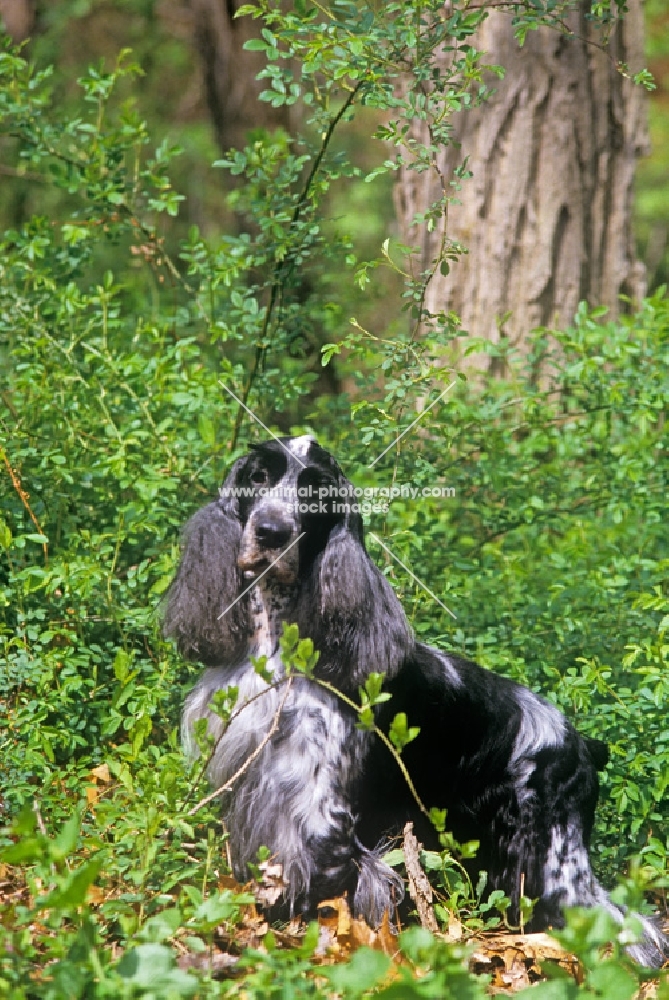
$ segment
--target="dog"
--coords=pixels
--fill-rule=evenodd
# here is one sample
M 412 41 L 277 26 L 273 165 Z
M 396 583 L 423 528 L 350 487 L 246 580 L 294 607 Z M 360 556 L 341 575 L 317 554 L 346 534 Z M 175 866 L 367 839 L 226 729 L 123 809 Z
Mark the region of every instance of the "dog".
M 447 810 L 447 826 L 458 842 L 480 841 L 474 868 L 487 871 L 489 890 L 501 889 L 510 899 L 509 919 L 518 923 L 520 895 L 537 900 L 529 929 L 563 926 L 562 907 L 602 905 L 620 924 L 624 917 L 593 876 L 588 851 L 598 793 L 598 774 L 609 756 L 605 743 L 582 736 L 547 699 L 478 665 L 417 641 L 391 586 L 365 551 L 362 520 L 351 485 L 332 456 L 310 436 L 268 440 L 235 462 L 216 500 L 197 512 L 185 529 L 182 558 L 165 603 L 164 630 L 182 654 L 207 666 L 185 704 L 181 728 L 187 752 L 197 755 L 193 733 L 196 721 L 206 719 L 214 744 L 207 774 L 214 789 L 230 783 L 222 804 L 236 878 L 245 880 L 260 848 L 266 846 L 281 865 L 286 912 L 312 916 L 320 900 L 347 894 L 355 914 L 377 927 L 386 912 L 393 913 L 403 894 L 403 881 L 382 859 L 384 848 L 409 820 L 427 848 L 438 848 L 438 838 L 384 744 L 373 732 L 357 727 L 358 713 L 334 692 L 297 673 L 286 683 L 278 647 L 284 623 L 295 623 L 320 654 L 314 676 L 354 701 L 371 672 L 383 673 L 389 700 L 375 707 L 375 724 L 386 733 L 395 715 L 403 711 L 419 732 L 401 756 L 423 803 Z M 638 915 L 642 939 L 627 950 L 642 965 L 660 967 L 669 953 L 668 942 L 650 919 Z M 209 705 L 216 691 L 237 688 L 237 708 L 226 727 Z M 250 658 L 267 657 L 264 679 Z

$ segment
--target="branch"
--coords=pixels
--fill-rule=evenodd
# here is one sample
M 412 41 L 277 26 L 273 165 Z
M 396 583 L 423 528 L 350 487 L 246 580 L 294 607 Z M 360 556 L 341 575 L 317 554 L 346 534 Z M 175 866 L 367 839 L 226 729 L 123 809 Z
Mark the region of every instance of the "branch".
M 187 816 L 192 816 L 207 804 L 231 789 L 234 784 L 248 769 L 253 762 L 258 757 L 277 731 L 281 714 L 291 687 L 293 678 L 291 675 L 287 680 L 286 689 L 274 716 L 269 730 L 259 744 L 230 779 L 203 799 L 189 810 Z
M 267 349 L 266 340 L 282 283 L 282 275 L 286 270 L 290 260 L 289 258 L 276 263 L 273 271 L 270 295 L 261 333 L 256 345 L 254 359 L 249 376 L 241 396 L 242 404 L 247 405 L 251 391 Z M 332 119 L 324 136 L 318 153 L 315 158 L 293 211 L 289 231 L 295 226 L 308 199 L 309 193 L 335 130 L 344 115 L 351 106 L 364 84 L 361 79 L 350 93 L 340 109 Z M 243 407 L 239 405 L 229 447 L 232 452 L 237 444 L 244 413 Z
M 191 785 L 182 805 L 184 807 L 187 805 L 192 793 L 204 775 L 216 752 L 225 733 L 231 724 L 241 713 L 246 708 L 256 700 L 268 693 L 269 690 L 275 689 L 286 682 L 289 678 L 285 676 L 270 684 L 246 700 L 233 711 L 216 740 L 210 752 L 202 764 L 199 773 Z
M 14 488 L 37 530 L 40 535 L 44 535 L 44 532 L 39 522 L 30 505 L 28 492 L 22 487 L 19 473 L 12 466 L 4 448 L 0 445 L 0 454 L 5 464 Z M 42 545 L 46 565 L 48 562 L 48 545 L 45 541 Z
M 430 820 L 430 813 L 424 804 L 417 791 L 405 765 L 400 755 L 386 734 L 374 724 L 369 730 L 379 737 L 388 749 L 398 765 L 416 803 L 423 814 Z M 312 676 L 310 679 L 336 696 L 359 714 L 361 706 L 349 698 L 327 681 Z
M 410 820 L 405 825 L 403 833 L 403 844 L 405 863 L 409 884 L 409 895 L 416 905 L 421 925 L 435 934 L 439 929 L 432 905 L 433 897 L 432 888 L 428 879 L 420 864 L 420 852 L 423 846 L 418 841 L 413 831 L 413 824 Z

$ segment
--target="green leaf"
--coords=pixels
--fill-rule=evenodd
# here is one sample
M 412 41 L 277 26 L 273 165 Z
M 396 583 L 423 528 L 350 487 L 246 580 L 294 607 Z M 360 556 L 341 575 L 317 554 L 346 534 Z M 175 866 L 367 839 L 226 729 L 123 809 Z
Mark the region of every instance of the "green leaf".
M 209 896 L 197 908 L 192 918 L 194 923 L 212 928 L 218 924 L 235 919 L 239 916 L 239 907 L 243 904 L 251 904 L 256 901 L 250 893 L 234 893 L 230 890 L 224 890 L 223 892 Z
M 405 863 L 404 850 L 400 848 L 396 848 L 385 853 L 382 858 L 382 861 L 390 867 L 397 867 Z
M 447 811 L 444 809 L 439 809 L 435 807 L 429 809 L 429 817 L 430 821 L 438 832 L 442 833 L 445 829 Z
M 128 680 L 130 673 L 131 657 L 124 649 L 118 649 L 113 664 L 114 675 L 119 682 L 123 684 Z
M 0 517 L 0 548 L 9 549 L 12 541 L 12 533 L 6 522 Z
M 201 437 L 204 443 L 212 447 L 215 445 L 215 429 L 212 420 L 204 414 L 200 414 L 198 418 L 198 429 Z
M 392 694 L 381 691 L 386 678 L 385 674 L 376 672 L 371 672 L 366 679 L 364 687 L 359 689 L 360 700 L 363 705 L 368 705 L 372 707 L 390 700 Z
M 195 995 L 199 990 L 199 981 L 187 973 L 175 968 L 175 959 L 172 950 L 163 944 L 151 943 L 137 946 L 128 950 L 116 967 L 117 973 L 137 990 L 146 991 L 146 995 L 152 997 L 187 997 Z
M 370 731 L 374 729 L 375 722 L 374 721 L 374 714 L 372 708 L 368 706 L 364 706 L 359 709 L 357 727 L 361 729 Z
M 73 853 L 76 847 L 81 826 L 81 816 L 79 812 L 75 812 L 64 824 L 60 832 L 50 844 L 50 851 L 52 858 L 56 861 L 61 861 Z
M 405 713 L 398 713 L 392 721 L 388 736 L 399 753 L 407 744 L 415 739 L 420 734 L 420 727 L 408 727 L 407 717 Z
M 639 985 L 636 977 L 620 963 L 615 961 L 604 961 L 592 970 L 588 976 L 588 985 L 593 986 L 599 996 L 606 997 L 606 1000 L 629 1000 L 637 994 Z
M 141 937 L 146 941 L 154 943 L 158 943 L 171 939 L 182 924 L 182 915 L 180 909 L 176 907 L 172 907 L 164 910 L 147 920 L 141 929 Z
M 363 947 L 355 951 L 350 961 L 328 967 L 323 965 L 318 971 L 329 982 L 334 991 L 345 996 L 360 996 L 364 992 L 372 989 L 384 979 L 390 968 L 390 958 L 381 952 Z
M 46 895 L 37 899 L 36 904 L 37 909 L 69 910 L 84 904 L 88 889 L 96 879 L 105 861 L 100 854 L 97 857 L 81 866 L 75 871 L 63 879 L 61 884 Z
M 579 989 L 573 981 L 557 980 L 538 982 L 532 986 L 532 1000 L 570 1000 L 577 1000 L 579 993 Z

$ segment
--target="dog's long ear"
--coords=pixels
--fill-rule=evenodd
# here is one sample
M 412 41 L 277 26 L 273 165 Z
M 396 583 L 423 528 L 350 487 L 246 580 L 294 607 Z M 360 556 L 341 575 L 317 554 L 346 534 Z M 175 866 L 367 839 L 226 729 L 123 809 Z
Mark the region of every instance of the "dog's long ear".
M 391 587 L 369 557 L 364 547 L 360 517 L 356 515 L 357 520 L 352 523 L 349 519 L 332 529 L 327 546 L 315 564 L 311 582 L 315 584 L 313 615 L 305 634 L 310 635 L 321 654 L 321 671 L 342 691 L 356 691 L 370 672 L 380 672 L 392 676 L 409 653 L 414 643 L 413 635 L 400 604 Z
M 182 558 L 165 603 L 163 629 L 165 635 L 174 638 L 181 655 L 211 665 L 232 664 L 241 658 L 246 650 L 248 637 L 248 610 L 247 597 L 236 600 L 243 589 L 241 572 L 237 564 L 242 528 L 237 516 L 237 502 L 235 497 L 226 496 L 226 492 L 235 482 L 240 462 L 236 462 L 221 490 L 221 500 L 208 505 L 194 515 L 184 529 Z

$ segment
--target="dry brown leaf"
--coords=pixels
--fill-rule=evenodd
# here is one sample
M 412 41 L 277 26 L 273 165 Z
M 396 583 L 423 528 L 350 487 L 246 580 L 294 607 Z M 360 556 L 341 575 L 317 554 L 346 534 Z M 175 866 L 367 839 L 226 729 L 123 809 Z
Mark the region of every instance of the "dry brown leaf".
M 648 981 L 648 982 L 641 984 L 639 991 L 635 995 L 634 1000 L 656 1000 L 659 985 L 657 981 Z
M 89 807 L 94 807 L 99 800 L 102 792 L 98 785 L 104 785 L 111 782 L 111 775 L 107 764 L 101 764 L 90 771 L 87 777 L 89 784 L 86 785 L 85 790 L 86 801 Z
M 314 953 L 314 960 L 319 964 L 333 964 L 334 958 L 339 949 L 332 928 L 326 925 L 319 924 L 319 932 L 318 941 Z
M 351 932 L 351 923 L 352 919 L 347 901 L 345 897 L 339 897 L 332 899 L 322 901 L 318 907 L 318 917 L 319 925 L 327 927 L 338 937 L 347 937 Z
M 446 932 L 441 934 L 440 936 L 450 943 L 455 943 L 460 942 L 463 938 L 463 926 L 460 920 L 455 917 L 452 913 L 449 913 L 449 917 L 448 928 Z
M 225 952 L 216 951 L 216 952 L 207 951 L 207 953 L 197 954 L 190 952 L 180 955 L 177 959 L 177 966 L 183 971 L 192 970 L 210 974 L 213 978 L 223 978 L 223 976 L 232 972 L 239 961 L 239 957 Z
M 353 918 L 351 922 L 350 937 L 350 942 L 353 950 L 363 946 L 380 950 L 378 931 L 373 930 L 363 919 Z
M 218 947 L 227 952 L 231 948 L 236 952 L 248 948 L 257 949 L 262 946 L 265 937 L 269 931 L 269 923 L 256 913 L 249 912 L 244 908 L 240 922 L 229 931 L 219 926 L 216 940 Z
M 85 789 L 85 794 L 87 803 L 89 807 L 96 805 L 100 797 L 100 792 L 96 785 L 87 785 Z
M 276 903 L 288 887 L 283 878 L 283 869 L 280 863 L 268 861 L 262 863 L 258 866 L 262 874 L 260 883 L 254 883 L 252 890 L 258 902 L 262 905 L 270 907 Z
M 95 885 L 88 886 L 86 893 L 86 898 L 87 902 L 94 906 L 99 905 L 106 899 L 106 895 L 103 889 Z
M 293 918 L 282 931 L 274 930 L 273 933 L 278 944 L 284 948 L 295 948 L 301 945 L 306 931 L 306 926 L 300 918 Z
M 217 880 L 217 885 L 220 891 L 228 889 L 236 893 L 240 893 L 249 886 L 242 886 L 232 875 L 220 875 L 219 873 Z
M 578 961 L 547 934 L 497 934 L 482 936 L 476 941 L 476 950 L 470 958 L 470 971 L 476 974 L 487 974 L 492 976 L 491 991 L 513 993 L 543 978 L 541 963 L 549 961 L 558 964 L 580 983 L 582 976 Z
M 508 959 L 504 971 L 500 973 L 499 978 L 503 986 L 508 988 L 512 992 L 517 992 L 530 986 L 532 981 L 530 978 L 529 971 L 523 958 L 516 953 L 513 957 Z
M 323 961 L 344 960 L 351 952 L 351 930 L 352 920 L 347 901 L 343 896 L 335 899 L 321 901 L 317 910 L 319 929 L 318 953 Z
M 111 782 L 111 777 L 108 765 L 104 763 L 91 770 L 90 774 L 93 779 L 102 783 L 107 784 Z
M 397 935 L 393 929 L 390 920 L 387 910 L 384 914 L 381 924 L 377 931 L 376 947 L 390 957 L 397 957 L 398 953 L 398 940 Z
M 397 937 L 392 928 L 387 911 L 378 929 L 372 929 L 364 920 L 352 917 L 345 896 L 333 899 L 323 901 L 318 908 L 318 921 L 321 932 L 319 941 L 318 954 L 332 961 L 342 961 L 358 948 L 364 946 L 379 950 L 392 957 L 397 954 Z

